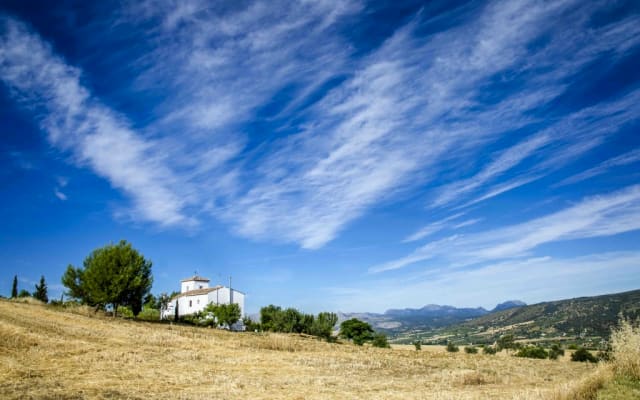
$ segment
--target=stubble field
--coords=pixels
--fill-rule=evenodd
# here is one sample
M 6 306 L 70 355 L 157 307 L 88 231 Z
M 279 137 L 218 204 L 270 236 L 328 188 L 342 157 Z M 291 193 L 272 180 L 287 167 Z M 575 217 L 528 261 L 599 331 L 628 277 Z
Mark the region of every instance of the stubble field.
M 500 354 L 493 356 L 478 354 L 448 353 L 442 348 L 423 347 L 422 351 L 402 349 L 380 349 L 342 344 L 328 344 L 309 337 L 275 334 L 235 333 L 203 328 L 138 322 L 96 316 L 87 311 L 61 311 L 40 305 L 0 300 L 0 399 L 196 399 L 248 398 L 255 399 L 545 399 L 592 373 L 595 367 L 584 363 L 523 359 Z

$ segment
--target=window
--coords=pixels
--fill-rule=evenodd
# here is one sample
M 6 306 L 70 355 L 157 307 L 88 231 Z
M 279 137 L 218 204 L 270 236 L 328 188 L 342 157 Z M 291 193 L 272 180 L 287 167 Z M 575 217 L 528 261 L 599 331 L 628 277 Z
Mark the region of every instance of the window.
M 202 289 L 204 287 L 201 285 L 199 285 L 199 289 Z
M 192 307 L 192 300 L 190 300 L 189 303 L 189 307 Z
M 199 304 L 199 298 L 197 301 L 197 304 Z

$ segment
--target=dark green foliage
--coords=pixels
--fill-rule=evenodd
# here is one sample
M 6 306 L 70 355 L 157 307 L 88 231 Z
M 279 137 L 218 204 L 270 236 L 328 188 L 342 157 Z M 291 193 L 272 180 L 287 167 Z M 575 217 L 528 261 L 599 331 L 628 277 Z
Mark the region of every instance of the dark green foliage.
M 417 340 L 413 342 L 416 351 L 420 351 L 421 349 L 421 341 Z
M 514 335 L 511 334 L 507 335 L 501 336 L 496 343 L 498 351 L 500 351 L 504 349 L 512 349 L 516 348 L 515 340 Z
M 493 355 L 497 353 L 497 351 L 496 347 L 490 346 L 484 346 L 483 350 L 483 354 Z
M 17 275 L 15 275 L 13 281 L 11 294 L 11 298 L 15 298 L 18 297 L 18 280 Z
M 20 290 L 17 297 L 21 298 L 30 297 L 31 295 L 32 294 L 28 291 L 24 289 L 23 289 L 21 290 Z
M 571 359 L 572 361 L 581 362 L 590 362 L 595 363 L 598 361 L 596 357 L 590 352 L 584 348 L 580 347 L 571 355 Z
M 547 359 L 548 355 L 547 351 L 543 348 L 538 346 L 525 346 L 520 349 L 514 356 L 521 357 L 530 358 L 543 359 Z
M 390 348 L 390 346 L 387 339 L 387 336 L 381 333 L 376 333 L 373 338 L 372 341 L 372 345 L 373 347 L 384 348 Z
M 470 354 L 475 354 L 479 351 L 478 350 L 476 347 L 472 346 L 465 346 L 464 351 L 465 349 L 465 353 Z
M 311 330 L 311 334 L 325 339 L 329 339 L 332 335 L 333 329 L 338 321 L 338 317 L 335 313 L 325 312 L 320 312 L 315 319 L 312 324 Z
M 573 343 L 568 345 L 568 349 L 573 350 L 577 350 L 578 348 L 577 344 Z
M 352 340 L 354 344 L 358 345 L 362 345 L 366 342 L 372 340 L 374 337 L 374 331 L 370 324 L 362 321 L 355 318 L 349 320 L 343 321 L 340 327 L 340 331 L 339 335 L 345 339 Z
M 561 346 L 557 344 L 553 344 L 548 352 L 549 359 L 556 360 L 559 356 L 564 356 L 565 352 L 561 347 Z
M 35 285 L 35 291 L 33 295 L 33 297 L 45 303 L 48 303 L 47 285 L 46 285 L 44 276 L 41 276 L 40 283 Z
M 255 322 L 248 317 L 244 317 L 242 321 L 245 326 L 247 331 L 260 331 L 262 328 L 260 323 Z
M 459 347 L 456 345 L 452 343 L 448 343 L 446 348 L 447 352 L 457 352 L 459 351 Z
M 332 334 L 333 328 L 337 322 L 337 315 L 333 313 L 322 312 L 316 317 L 310 314 L 304 314 L 293 308 L 282 309 L 280 306 L 269 305 L 260 309 L 261 322 L 260 327 L 265 331 L 291 333 L 302 333 L 316 336 L 324 338 L 328 340 Z
M 126 241 L 121 241 L 116 245 L 109 245 L 95 250 L 85 259 L 83 264 L 84 268 L 75 268 L 70 264 L 62 278 L 62 283 L 68 290 L 68 294 L 86 304 L 98 307 L 103 307 L 108 304 L 112 304 L 116 314 L 118 306 L 125 305 L 129 306 L 135 317 L 142 310 L 143 300 L 150 290 L 153 279 L 151 273 L 152 263 L 146 259 Z

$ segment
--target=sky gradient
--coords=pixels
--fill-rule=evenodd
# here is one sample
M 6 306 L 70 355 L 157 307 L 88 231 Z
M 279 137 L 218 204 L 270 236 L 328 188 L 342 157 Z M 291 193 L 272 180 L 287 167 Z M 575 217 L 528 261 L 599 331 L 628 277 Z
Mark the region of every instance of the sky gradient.
M 640 3 L 631 1 L 473 2 L 250 1 L 226 2 L 151 0 L 136 2 L 62 2 L 54 8 L 45 2 L 4 0 L 0 5 L 0 186 L 2 192 L 0 294 L 8 296 L 15 273 L 21 288 L 31 289 L 44 274 L 53 298 L 61 295 L 60 277 L 69 263 L 78 266 L 93 249 L 125 238 L 153 262 L 154 294 L 179 290 L 179 280 L 196 272 L 222 284 L 232 275 L 234 287 L 244 292 L 249 313 L 271 303 L 306 311 L 383 311 L 389 308 L 419 307 L 429 303 L 490 307 L 509 298 L 531 302 L 640 289 Z

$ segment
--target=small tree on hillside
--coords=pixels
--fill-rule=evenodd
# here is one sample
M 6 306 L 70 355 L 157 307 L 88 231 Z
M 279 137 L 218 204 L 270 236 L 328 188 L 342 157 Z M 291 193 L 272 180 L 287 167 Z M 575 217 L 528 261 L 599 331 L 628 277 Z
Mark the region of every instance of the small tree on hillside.
M 312 326 L 311 330 L 311 334 L 317 336 L 328 339 L 332 336 L 333 329 L 337 322 L 338 318 L 335 313 L 325 312 L 320 312 L 315 319 Z
M 18 294 L 18 297 L 21 298 L 30 297 L 31 295 L 31 293 L 25 289 L 21 289 Z
M 373 338 L 372 341 L 372 345 L 373 347 L 386 348 L 390 348 L 386 335 L 385 335 L 381 333 L 376 333 Z
M 210 312 L 214 315 L 217 320 L 218 324 L 222 325 L 226 325 L 229 327 L 237 322 L 241 317 L 241 311 L 239 305 L 235 303 L 229 304 L 220 304 L 216 305 L 212 303 L 205 308 L 204 312 Z
M 502 336 L 497 340 L 497 347 L 498 351 L 500 351 L 504 349 L 515 349 L 516 347 L 515 339 L 514 335 L 510 334 Z
M 47 285 L 46 285 L 44 276 L 42 274 L 39 284 L 35 284 L 35 290 L 33 296 L 35 298 L 45 303 L 48 303 Z
M 349 340 L 352 340 L 354 344 L 359 345 L 363 345 L 364 343 L 373 339 L 374 331 L 370 324 L 355 318 L 349 320 L 343 321 L 340 327 L 340 336 Z
M 13 281 L 12 287 L 11 298 L 15 298 L 18 297 L 18 282 L 17 275 L 15 275 Z
M 118 306 L 123 305 L 129 306 L 135 317 L 141 310 L 144 297 L 150 290 L 153 279 L 151 273 L 152 262 L 147 260 L 127 242 L 123 240 L 116 245 L 111 244 L 95 250 L 85 259 L 83 264 L 84 268 L 75 268 L 70 264 L 62 278 L 62 282 L 67 289 L 70 296 L 78 299 L 84 303 L 92 306 L 103 307 L 108 304 L 113 304 L 115 316 Z

